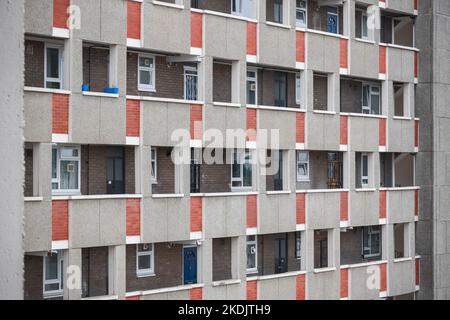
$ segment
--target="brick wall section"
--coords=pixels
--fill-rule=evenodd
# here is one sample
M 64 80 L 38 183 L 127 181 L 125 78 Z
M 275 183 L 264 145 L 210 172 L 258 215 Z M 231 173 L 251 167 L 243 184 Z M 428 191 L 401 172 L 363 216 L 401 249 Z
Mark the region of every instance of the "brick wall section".
M 257 197 L 256 195 L 246 196 L 246 212 L 247 228 L 256 228 L 257 226 Z
M 305 62 L 305 32 L 296 31 L 296 61 L 299 62 Z
M 87 145 L 83 145 L 81 148 L 81 191 L 82 195 L 99 195 L 106 194 L 107 190 L 106 185 L 107 184 L 106 177 L 106 166 L 107 158 L 106 154 L 107 150 L 107 146 Z M 124 175 L 125 183 L 125 194 L 135 194 L 135 155 L 133 146 L 128 146 L 124 148 L 124 165 L 125 171 Z
M 301 274 L 303 275 L 298 275 L 296 278 L 296 300 L 304 300 L 306 299 L 305 288 L 306 288 L 305 283 L 305 279 L 306 279 L 305 275 Z
M 387 214 L 387 204 L 386 200 L 387 195 L 386 191 L 380 191 L 379 194 L 379 218 L 381 219 L 385 219 Z
M 108 247 L 98 247 L 94 248 L 82 248 L 82 297 L 91 297 L 107 295 L 108 293 Z
M 201 288 L 192 288 L 190 291 L 190 300 L 203 300 L 203 289 Z
M 33 150 L 31 149 L 25 149 L 24 153 L 25 163 L 25 170 L 24 191 L 24 196 L 27 197 L 32 197 L 33 195 Z
M 202 139 L 203 129 L 202 123 L 203 117 L 203 110 L 202 105 L 191 105 L 190 108 L 190 133 L 191 139 L 201 140 Z
M 215 151 L 216 153 L 215 155 L 218 159 L 221 151 L 223 154 L 222 163 L 209 164 L 202 164 L 200 169 L 201 173 L 200 190 L 203 193 L 230 192 L 231 190 L 231 164 L 226 163 L 226 149 L 216 149 Z M 205 155 L 212 155 L 212 149 L 205 149 L 204 151 Z
M 213 281 L 218 281 L 227 280 L 232 278 L 231 265 L 231 254 L 232 248 L 231 250 L 232 243 L 231 238 L 213 238 Z
M 140 235 L 140 231 L 141 203 L 140 199 L 127 199 L 126 202 L 126 235 L 129 236 L 138 236 Z
M 348 298 L 348 272 L 349 272 L 347 268 L 345 268 L 340 270 L 340 298 Z
M 382 146 L 386 146 L 386 119 L 382 118 L 380 118 L 379 121 L 379 145 Z
M 419 286 L 420 284 L 420 260 L 421 259 L 417 258 L 415 260 L 415 271 L 416 273 L 415 278 L 415 282 L 416 286 Z
M 109 50 L 107 49 L 93 48 L 83 47 L 83 84 L 89 84 L 89 91 L 96 92 L 103 92 L 104 88 L 109 87 Z
M 246 111 L 246 121 L 247 137 L 247 141 L 256 141 L 257 135 L 257 110 L 255 109 L 247 108 Z
M 252 22 L 247 22 L 247 55 L 257 55 L 257 24 Z
M 320 75 L 315 74 L 313 78 L 313 106 L 314 110 L 327 110 L 328 108 L 328 80 L 326 76 Z
M 195 12 L 191 12 L 191 47 L 200 48 L 202 48 L 203 44 L 203 15 L 200 13 Z
M 138 95 L 164 98 L 183 99 L 184 97 L 184 69 L 183 64 L 178 63 L 168 64 L 165 56 L 156 56 L 155 69 L 155 92 L 141 91 L 138 90 L 138 60 L 139 54 L 134 52 L 127 52 L 127 95 Z
M 127 5 L 127 37 L 129 38 L 136 39 L 140 39 L 141 37 L 141 3 L 134 1 L 128 0 Z
M 346 69 L 348 68 L 348 40 L 346 39 L 341 39 L 340 42 L 340 67 Z
M 39 256 L 25 255 L 24 260 L 24 300 L 43 300 L 43 257 Z
M 297 193 L 296 196 L 296 224 L 304 224 L 306 223 L 305 219 L 306 215 L 306 194 L 304 193 Z
M 297 112 L 296 115 L 296 142 L 299 143 L 305 143 L 305 113 L 301 112 Z
M 340 144 L 343 145 L 347 145 L 348 143 L 348 116 L 340 116 Z
M 383 263 L 385 264 L 380 264 L 380 292 L 383 292 L 387 290 L 387 264 Z
M 322 31 L 327 32 L 327 6 L 320 6 L 317 0 L 313 1 L 309 0 L 308 3 L 308 28 Z M 343 6 L 338 6 L 339 20 L 339 33 L 343 35 Z
M 69 134 L 69 95 L 59 94 L 52 94 L 52 133 L 57 134 Z
M 45 47 L 44 42 L 28 40 L 25 40 L 25 62 L 24 66 L 25 70 L 24 72 L 25 82 L 25 86 L 36 87 L 44 87 L 44 55 Z
M 232 96 L 232 66 L 228 64 L 214 63 L 213 66 L 213 100 L 216 102 L 231 102 Z
M 125 298 L 127 299 L 125 300 L 134 301 L 138 301 L 140 300 L 140 296 L 130 296 Z
M 58 201 L 54 200 L 52 203 L 52 241 L 56 241 L 67 240 L 69 239 L 68 223 L 69 215 L 68 201 L 64 200 Z
M 386 66 L 386 57 L 387 59 L 386 52 L 387 48 L 384 46 L 380 45 L 379 48 L 379 73 L 382 74 L 386 74 L 387 69 Z
M 275 239 L 280 238 L 287 238 L 287 262 L 288 272 L 295 271 L 299 271 L 301 268 L 301 261 L 295 257 L 295 232 L 289 232 L 291 233 L 269 234 L 265 235 L 261 235 L 257 237 L 258 245 L 258 276 L 267 275 L 271 275 L 275 274 Z
M 258 102 L 260 105 L 275 106 L 274 91 L 274 75 L 275 71 L 266 69 L 259 69 L 258 72 Z M 287 81 L 287 107 L 296 108 L 300 106 L 296 104 L 295 93 L 295 85 L 296 77 L 294 73 L 286 73 Z
M 150 290 L 177 286 L 182 285 L 182 273 L 183 269 L 182 256 L 182 244 L 175 244 L 170 248 L 168 248 L 168 243 L 158 243 L 154 245 L 154 261 L 155 265 L 154 268 L 155 276 L 147 277 L 137 277 L 136 270 L 136 245 L 126 245 L 126 290 L 129 292 L 144 290 Z
M 175 193 L 175 167 L 171 157 L 172 148 L 168 147 L 158 147 L 157 150 L 157 183 L 152 185 L 152 194 L 171 194 Z
M 246 299 L 252 301 L 258 300 L 257 299 L 257 282 L 256 280 L 254 281 L 247 281 L 246 286 Z
M 67 23 L 67 21 L 69 17 L 67 10 L 70 5 L 70 0 L 53 0 L 53 27 L 60 28 L 68 28 Z
M 348 192 L 341 192 L 340 195 L 340 220 L 343 221 L 348 221 Z
M 190 231 L 193 232 L 198 232 L 202 231 L 202 198 L 200 197 L 191 197 L 190 202 Z
M 126 103 L 126 133 L 127 137 L 140 137 L 140 101 L 136 100 L 127 100 Z

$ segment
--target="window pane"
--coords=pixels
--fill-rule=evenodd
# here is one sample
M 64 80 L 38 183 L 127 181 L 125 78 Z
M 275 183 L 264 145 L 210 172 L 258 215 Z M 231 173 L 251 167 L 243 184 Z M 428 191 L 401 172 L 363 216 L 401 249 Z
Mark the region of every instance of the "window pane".
M 140 70 L 140 84 L 149 85 L 151 85 L 151 78 L 150 71 L 142 70 Z
M 152 246 L 149 244 L 139 244 L 138 247 L 138 251 L 141 252 L 151 252 L 152 250 Z
M 380 112 L 379 104 L 380 102 L 379 95 L 372 95 L 371 98 L 371 110 L 372 114 L 379 114 Z
M 78 149 L 74 148 L 62 148 L 60 152 L 61 152 L 61 158 L 67 158 L 78 157 Z
M 52 179 L 56 179 L 57 177 L 57 150 L 58 149 L 54 148 L 52 150 Z
M 368 35 L 368 24 L 367 26 L 368 19 L 367 15 L 363 15 L 362 20 L 362 35 L 365 37 L 369 36 Z
M 151 256 L 149 255 L 138 256 L 138 269 L 140 270 L 147 269 L 151 269 Z
M 247 81 L 247 103 L 250 104 L 256 104 L 256 83 L 253 81 Z
M 142 67 L 152 68 L 153 66 L 153 60 L 152 58 L 140 57 L 139 60 L 139 66 Z
M 51 82 L 47 81 L 46 84 L 46 88 L 53 89 L 60 89 L 60 83 L 58 82 Z
M 299 163 L 298 166 L 298 176 L 302 177 L 306 177 L 308 176 L 308 172 L 307 165 L 306 163 Z
M 363 156 L 362 159 L 362 164 L 363 176 L 367 176 L 368 174 L 368 160 L 367 156 Z
M 247 244 L 247 269 L 255 269 L 256 267 L 256 246 L 253 242 L 253 244 Z
M 298 152 L 298 160 L 301 161 L 307 161 L 308 159 L 308 154 L 305 152 Z
M 44 290 L 48 292 L 49 291 L 55 291 L 60 290 L 59 283 L 56 283 L 52 284 L 47 284 L 46 283 L 45 288 Z
M 47 48 L 47 77 L 52 78 L 54 78 L 58 79 L 59 77 L 59 49 L 55 48 Z
M 369 89 L 369 86 L 363 86 L 363 106 L 368 106 Z
M 45 257 L 45 280 L 53 280 L 58 279 L 58 258 L 57 254 L 53 254 L 53 255 Z
M 78 166 L 79 162 L 77 161 L 60 161 L 60 189 L 65 190 L 74 190 L 78 189 Z
M 252 167 L 250 163 L 245 163 L 243 167 L 244 171 L 244 187 L 251 187 L 252 185 Z

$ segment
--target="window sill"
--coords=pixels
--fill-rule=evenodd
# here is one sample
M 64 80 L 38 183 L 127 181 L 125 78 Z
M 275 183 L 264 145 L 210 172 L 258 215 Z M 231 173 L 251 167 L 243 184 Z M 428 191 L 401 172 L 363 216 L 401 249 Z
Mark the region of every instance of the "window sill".
M 306 271 L 300 270 L 302 271 L 294 271 L 277 274 L 267 275 L 255 277 L 255 280 L 268 280 L 280 278 L 292 277 L 303 274 L 306 274 Z
M 146 273 L 138 274 L 137 272 L 136 277 L 139 278 L 145 278 L 150 277 L 154 277 L 157 275 L 154 273 Z
M 313 110 L 313 113 L 318 114 L 332 115 L 336 115 L 337 113 L 335 111 L 321 110 Z
M 393 260 L 394 263 L 399 263 L 403 262 L 412 261 L 412 257 L 406 257 L 402 258 L 398 258 Z
M 353 264 L 343 265 L 341 265 L 341 269 L 350 269 L 366 267 L 371 266 L 378 265 L 382 264 L 387 263 L 387 260 L 376 260 L 378 261 L 365 262 Z
M 296 182 L 299 183 L 310 183 L 311 182 L 310 179 L 301 179 L 297 178 Z
M 281 111 L 294 112 L 306 112 L 306 110 L 300 108 L 285 107 L 271 106 L 267 106 L 263 105 L 255 106 L 251 105 L 250 108 L 255 108 L 265 110 Z
M 336 38 L 347 39 L 347 40 L 350 39 L 346 36 L 340 34 L 327 32 L 325 31 L 318 30 L 312 29 L 307 29 L 307 32 L 321 35 L 328 36 Z
M 216 106 L 230 107 L 241 108 L 242 106 L 242 105 L 237 103 L 221 102 L 213 102 L 213 105 Z
M 173 198 L 183 198 L 184 196 L 184 194 L 154 194 L 153 193 L 152 198 L 156 199 Z
M 174 4 L 155 0 L 151 2 L 155 5 L 157 5 L 172 8 L 183 10 L 185 8 L 184 5 L 182 5 Z
M 347 192 L 350 190 L 348 189 L 308 189 L 310 190 L 305 190 L 305 193 L 336 193 Z
M 63 297 L 63 291 L 61 290 L 62 291 L 58 291 L 50 293 L 44 293 L 43 296 L 44 299 L 48 299 L 61 298 Z
M 374 192 L 377 190 L 374 188 L 359 188 L 355 189 L 355 192 Z
M 213 287 L 224 286 L 232 285 L 236 284 L 240 284 L 241 283 L 241 279 L 231 279 L 229 280 L 217 281 L 213 281 L 212 284 Z
M 148 92 L 155 93 L 156 91 L 156 89 L 154 88 L 148 88 L 142 87 L 138 87 L 138 91 L 141 92 Z
M 318 268 L 314 269 L 313 273 L 314 272 L 316 274 L 329 272 L 333 272 L 337 270 L 336 267 L 328 267 L 324 268 Z
M 410 187 L 386 187 L 378 189 L 381 191 L 411 191 L 420 190 L 420 187 L 418 186 L 412 186 Z
M 258 20 L 239 15 L 233 13 L 229 14 L 211 10 L 206 10 L 191 8 L 191 11 L 194 12 L 203 13 L 201 14 L 206 14 L 223 17 L 232 19 L 239 20 L 256 23 L 258 22 Z
M 387 117 L 388 116 L 380 115 L 371 114 L 359 113 L 353 113 L 341 112 L 340 115 L 345 116 L 356 117 L 371 118 L 386 119 Z
M 358 42 L 366 43 L 369 44 L 374 45 L 377 43 L 374 41 L 369 39 L 357 38 L 355 36 L 354 40 Z
M 27 202 L 41 202 L 43 201 L 43 197 L 24 197 L 24 201 Z
M 54 195 L 52 196 L 52 200 L 94 200 L 113 199 L 135 199 L 142 198 L 142 194 L 120 194 L 118 195 Z
M 52 89 L 40 87 L 24 87 L 24 91 L 31 92 L 51 93 L 55 94 L 59 94 L 70 95 L 71 93 L 71 91 L 70 90 L 58 89 Z
M 291 29 L 291 27 L 292 26 L 288 25 L 281 23 L 272 22 L 270 21 L 266 21 L 266 25 L 287 29 Z
M 396 120 L 403 120 L 410 121 L 414 119 L 412 117 L 400 116 L 393 116 L 393 119 Z
M 119 94 L 104 93 L 100 92 L 82 91 L 82 94 L 85 96 L 103 97 L 108 98 L 118 98 L 119 96 Z
M 197 194 L 193 194 L 190 196 L 194 196 L 213 197 L 223 197 L 238 196 L 257 195 L 258 195 L 258 192 L 250 191 L 235 191 L 237 192 L 233 192 L 215 193 L 211 193 Z
M 287 194 L 291 194 L 291 190 L 283 190 L 279 191 L 266 191 L 266 194 L 269 195 L 278 195 Z
M 141 96 L 127 95 L 126 98 L 130 100 L 149 101 L 162 102 L 175 103 L 188 104 L 199 105 L 203 105 L 204 103 L 203 101 L 187 100 L 181 99 L 167 98 L 153 97 L 145 96 Z

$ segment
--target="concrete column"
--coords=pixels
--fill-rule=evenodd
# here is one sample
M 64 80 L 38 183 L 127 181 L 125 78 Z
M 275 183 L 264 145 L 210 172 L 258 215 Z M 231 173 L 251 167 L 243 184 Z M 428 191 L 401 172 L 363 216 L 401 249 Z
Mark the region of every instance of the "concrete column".
M 119 53 L 119 46 L 117 45 L 111 45 L 109 51 L 109 86 L 112 87 L 118 87 L 118 73 Z
M 404 94 L 404 103 L 405 109 L 404 107 L 406 117 L 410 117 L 414 118 L 415 116 L 415 87 L 414 83 L 407 83 L 406 85 L 405 83 Z
M 118 246 L 112 246 L 108 248 L 108 287 L 109 295 L 117 295 L 119 299 L 124 299 L 126 291 L 126 245 L 120 245 Z
M 347 185 L 350 190 L 354 190 L 356 187 L 356 180 L 355 182 L 356 176 L 356 154 L 354 151 L 350 151 L 346 153 L 349 162 L 348 167 L 349 174 L 348 172 L 348 174 L 349 180 Z
M 394 98 L 393 85 L 393 81 L 387 80 L 386 81 L 382 81 L 382 115 L 387 116 L 390 118 L 394 115 L 395 112 L 394 107 Z
M 386 254 L 383 254 L 384 258 L 390 263 L 393 262 L 395 254 L 394 237 L 394 231 L 393 224 L 387 224 L 384 228 L 385 230 L 383 242 L 383 250 Z
M 74 93 L 81 93 L 81 87 L 83 83 L 83 40 L 75 38 L 70 38 L 72 39 L 67 40 L 65 47 L 65 54 L 68 58 L 65 61 L 65 69 L 69 69 L 69 83 L 66 84 L 66 88 L 68 88 Z
M 38 143 L 33 145 L 33 196 L 40 196 L 44 198 L 44 200 L 51 200 L 52 191 L 51 182 L 52 158 L 52 143 Z
M 235 237 L 231 239 L 231 253 L 232 257 L 231 261 L 232 275 L 232 279 L 242 279 L 244 282 L 246 278 L 246 236 L 238 236 L 240 237 Z
M 205 239 L 201 247 L 201 261 L 200 260 L 198 264 L 201 262 L 201 273 L 198 274 L 202 276 L 202 283 L 206 286 L 211 286 L 213 281 L 213 239 Z
M 339 268 L 340 264 L 340 228 L 338 227 L 339 228 L 330 229 L 328 232 L 328 258 L 329 264 L 328 262 L 329 267 L 334 267 Z
M 144 197 L 151 197 L 152 193 L 151 174 L 151 146 L 141 146 L 139 151 L 140 155 L 140 168 L 138 169 L 142 177 L 146 177 L 146 179 L 143 179 L 141 183 L 141 192 Z
M 80 300 L 82 295 L 81 285 L 82 283 L 82 249 L 71 249 L 63 251 L 63 264 L 64 286 L 63 290 L 64 290 L 63 296 L 65 300 Z
M 200 100 L 204 100 L 205 104 L 212 104 L 213 100 L 213 58 L 209 56 L 204 56 L 201 61 L 198 65 L 198 95 Z
M 260 0 L 258 1 L 259 3 L 258 11 L 259 13 L 259 22 L 261 23 L 265 23 L 266 21 L 266 0 Z
M 332 111 L 339 112 L 340 110 L 340 74 L 338 73 L 333 73 L 328 76 L 328 111 Z
M 303 79 L 306 80 L 302 83 L 304 83 L 304 90 L 303 88 L 304 95 L 305 109 L 308 111 L 313 111 L 314 93 L 314 74 L 313 70 L 308 69 L 303 72 L 304 74 Z
M 372 158 L 372 164 L 370 165 L 371 171 L 369 174 L 369 181 L 371 176 L 372 178 L 373 176 L 373 183 L 370 184 L 374 187 L 378 189 L 380 186 L 380 174 L 381 176 L 380 167 L 380 154 L 377 152 L 373 152 L 372 155 L 371 160 Z
M 283 161 L 283 180 L 287 181 L 286 182 L 284 187 L 283 185 L 283 189 L 288 190 L 290 190 L 295 193 L 296 189 L 296 150 L 285 150 L 284 153 L 283 158 L 284 156 L 285 161 Z
M 353 0 L 348 0 L 344 2 L 343 9 L 343 35 L 348 37 L 352 40 L 355 36 L 355 1 Z
M 303 256 L 305 260 L 305 265 L 307 273 L 308 272 L 312 272 L 314 269 L 314 230 L 306 230 L 305 233 L 306 244 Z
M 247 69 L 245 61 L 232 61 L 232 74 L 231 99 L 232 103 L 238 103 L 244 105 L 246 104 L 246 75 Z
M 135 193 L 137 194 L 141 194 L 143 189 L 143 182 L 141 177 L 147 177 L 142 175 L 142 158 L 141 160 L 143 147 L 141 144 L 140 146 L 136 146 L 134 149 L 135 163 Z

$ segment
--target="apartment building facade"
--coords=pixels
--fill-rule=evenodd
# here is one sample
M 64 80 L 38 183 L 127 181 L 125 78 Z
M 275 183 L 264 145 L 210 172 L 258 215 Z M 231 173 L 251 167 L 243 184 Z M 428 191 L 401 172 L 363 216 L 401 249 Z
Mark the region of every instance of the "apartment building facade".
M 418 10 L 416 0 L 325 1 L 263 0 L 201 1 L 173 0 L 27 0 L 25 6 L 24 90 L 25 128 L 25 220 L 24 299 L 329 299 L 389 299 L 414 298 L 420 287 L 420 259 L 415 250 L 420 191 L 415 180 L 415 157 L 419 150 L 419 119 L 415 114 L 415 89 L 418 82 L 418 50 L 413 39 Z M 280 168 L 272 173 L 262 164 L 253 160 L 261 156 Z M 173 162 L 173 154 L 189 152 L 188 162 Z M 246 133 L 243 139 L 227 139 L 229 129 Z M 224 161 L 204 162 L 205 154 Z M 178 132 L 187 133 L 189 139 L 179 140 Z

